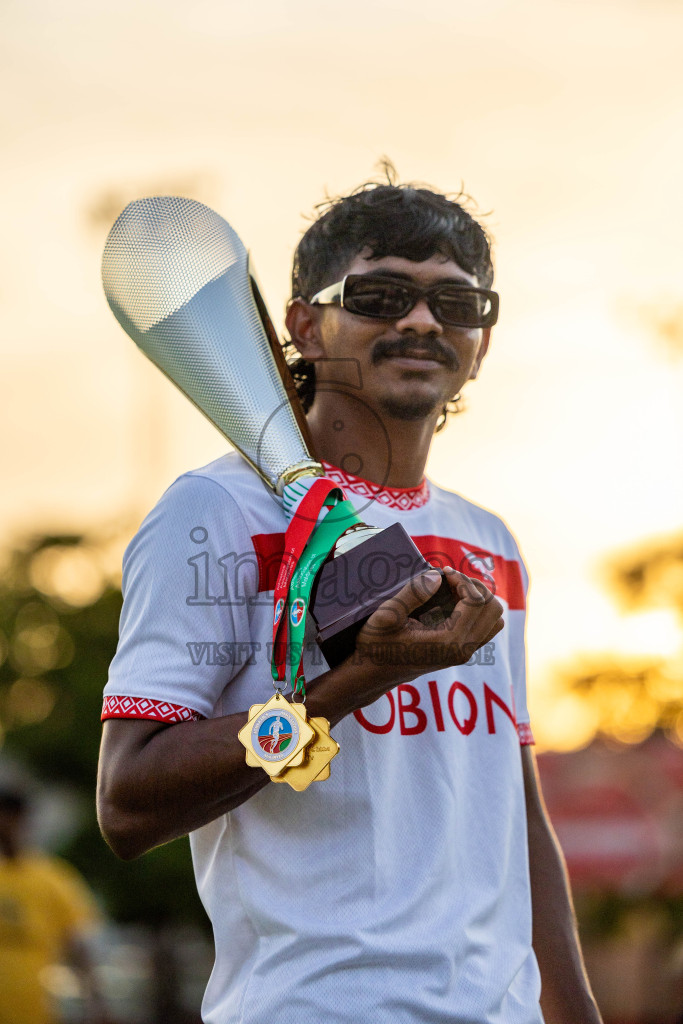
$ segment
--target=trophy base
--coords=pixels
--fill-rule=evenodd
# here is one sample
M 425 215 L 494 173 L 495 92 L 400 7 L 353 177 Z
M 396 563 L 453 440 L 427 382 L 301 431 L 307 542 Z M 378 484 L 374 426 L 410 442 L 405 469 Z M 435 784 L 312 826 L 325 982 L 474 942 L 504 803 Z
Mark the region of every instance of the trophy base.
M 326 562 L 319 573 L 311 601 L 311 610 L 317 629 L 316 640 L 329 666 L 334 668 L 354 652 L 358 633 L 371 614 L 385 601 L 391 598 L 406 584 L 432 567 L 424 558 L 401 524 L 395 524 Z M 429 626 L 437 625 L 450 615 L 455 605 L 455 597 L 443 573 L 441 586 L 429 600 L 412 612 L 410 616 Z M 378 649 L 378 657 L 382 657 L 382 651 Z

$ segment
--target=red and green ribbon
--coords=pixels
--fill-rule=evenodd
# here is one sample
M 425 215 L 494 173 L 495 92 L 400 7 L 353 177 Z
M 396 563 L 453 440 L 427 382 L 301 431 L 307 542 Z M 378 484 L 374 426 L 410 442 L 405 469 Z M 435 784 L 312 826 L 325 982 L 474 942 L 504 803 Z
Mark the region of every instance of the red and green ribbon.
M 327 513 L 324 519 L 316 528 L 308 542 L 292 579 L 287 605 L 288 624 L 290 632 L 289 654 L 291 690 L 305 698 L 305 678 L 303 666 L 304 637 L 311 593 L 317 573 L 341 536 L 352 526 L 361 522 L 349 500 L 339 500 Z
M 305 696 L 305 677 L 303 667 L 304 636 L 311 592 L 318 571 L 341 535 L 352 526 L 362 523 L 350 502 L 343 497 L 343 493 L 334 482 L 321 477 L 313 483 L 297 508 L 285 534 L 284 552 L 276 583 L 274 597 L 272 675 L 276 687 L 281 689 L 286 677 L 286 667 L 289 662 L 292 691 Z M 323 508 L 328 509 L 321 523 L 318 519 Z

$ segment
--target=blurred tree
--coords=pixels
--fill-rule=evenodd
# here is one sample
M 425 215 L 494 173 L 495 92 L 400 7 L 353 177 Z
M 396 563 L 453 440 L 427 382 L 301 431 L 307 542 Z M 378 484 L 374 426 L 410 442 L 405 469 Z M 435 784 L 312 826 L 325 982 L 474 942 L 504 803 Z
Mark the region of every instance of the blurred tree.
M 656 729 L 660 729 L 683 747 L 683 563 L 683 534 L 643 542 L 639 547 L 616 555 L 605 567 L 606 582 L 615 599 L 626 613 L 666 608 L 676 612 L 681 628 L 681 642 L 678 655 L 672 658 L 621 658 L 606 656 L 597 659 L 581 656 L 558 672 L 559 689 L 586 699 L 591 704 L 598 732 L 625 742 L 640 742 Z M 638 317 L 648 336 L 658 344 L 662 353 L 673 363 L 683 358 L 683 305 L 679 301 L 660 297 L 655 301 L 638 307 Z
M 139 921 L 151 924 L 208 923 L 195 890 L 187 839 L 174 842 L 131 864 L 118 861 L 107 847 L 97 827 L 94 800 L 100 729 L 102 690 L 117 641 L 121 596 L 117 578 L 121 544 L 117 536 L 49 535 L 27 540 L 7 556 L 0 592 L 0 743 L 4 737 L 4 749 L 43 780 L 65 785 L 80 798 L 82 812 L 79 828 L 59 852 L 74 863 L 104 900 L 108 912 L 118 921 Z
M 680 617 L 683 626 L 683 534 L 653 541 L 630 553 L 619 556 L 607 566 L 608 582 L 623 607 L 629 610 L 638 610 L 650 607 L 669 607 L 675 610 Z
M 679 745 L 683 745 L 683 652 L 672 658 L 656 657 L 622 658 L 607 656 L 598 659 L 581 657 L 559 672 L 560 687 L 590 701 L 595 712 L 597 731 L 625 742 L 640 742 L 657 729 L 661 729 Z M 625 611 L 632 612 L 666 608 L 675 611 L 681 624 L 681 643 L 683 648 L 683 534 L 643 544 L 638 549 L 615 556 L 606 567 L 606 580 L 615 599 Z

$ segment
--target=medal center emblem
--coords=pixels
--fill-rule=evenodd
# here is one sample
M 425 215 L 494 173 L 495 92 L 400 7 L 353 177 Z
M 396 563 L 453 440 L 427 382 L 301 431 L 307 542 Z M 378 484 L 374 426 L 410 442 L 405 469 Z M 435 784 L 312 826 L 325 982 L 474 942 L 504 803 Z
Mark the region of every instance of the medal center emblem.
M 299 742 L 299 725 L 296 716 L 288 710 L 275 711 L 271 709 L 257 716 L 252 727 L 251 735 L 252 743 L 262 759 L 271 762 L 276 762 L 289 757 Z

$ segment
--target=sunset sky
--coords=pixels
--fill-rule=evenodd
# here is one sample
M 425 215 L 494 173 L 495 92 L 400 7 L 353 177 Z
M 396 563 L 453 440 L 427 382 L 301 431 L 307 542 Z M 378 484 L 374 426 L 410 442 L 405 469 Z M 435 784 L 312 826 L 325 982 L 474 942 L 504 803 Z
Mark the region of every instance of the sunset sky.
M 101 290 L 98 267 L 107 230 L 127 201 L 146 194 L 186 194 L 213 207 L 234 225 L 253 254 L 273 317 L 281 325 L 293 248 L 315 203 L 372 177 L 383 153 L 394 161 L 401 177 L 473 195 L 493 237 L 502 315 L 479 380 L 468 391 L 468 409 L 434 444 L 428 471 L 434 480 L 498 511 L 516 533 L 532 574 L 529 638 L 532 703 L 545 710 L 550 743 L 563 729 L 551 720 L 552 666 L 581 652 L 674 653 L 681 637 L 667 610 L 625 618 L 599 582 L 605 557 L 651 536 L 681 530 L 683 485 L 679 456 L 683 417 L 683 367 L 656 337 L 651 310 L 680 307 L 683 152 L 683 6 L 673 0 L 527 0 L 469 5 L 454 0 L 365 0 L 325 6 L 302 0 L 254 4 L 141 0 L 94 5 L 83 0 L 5 0 L 0 15 L 3 142 L 0 283 L 3 466 L 0 517 L 9 540 L 32 529 L 136 523 L 176 474 L 220 455 L 226 443 L 140 355 L 112 317 Z

